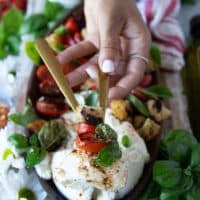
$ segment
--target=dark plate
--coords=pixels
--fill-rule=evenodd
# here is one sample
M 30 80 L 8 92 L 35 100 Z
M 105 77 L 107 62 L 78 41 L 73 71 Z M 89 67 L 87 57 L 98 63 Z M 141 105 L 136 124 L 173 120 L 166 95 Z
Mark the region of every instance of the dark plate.
M 159 150 L 160 143 L 162 132 L 161 130 L 161 132 L 155 139 L 150 142 L 147 143 L 148 153 L 149 151 L 150 157 L 150 161 L 146 164 L 144 168 L 143 173 L 139 181 L 133 190 L 126 195 L 123 199 L 126 200 L 136 200 L 141 193 L 145 188 L 150 178 L 151 177 L 153 164 L 157 157 Z M 35 72 L 35 68 L 33 68 L 29 80 L 27 80 L 28 82 L 27 92 L 25 96 L 31 99 L 33 103 L 34 105 L 36 101 L 41 95 L 38 91 L 39 91 L 37 77 L 36 79 Z M 67 200 L 67 198 L 62 195 L 58 190 L 52 180 L 47 181 L 38 177 L 40 182 L 46 191 L 49 196 L 50 199 L 55 200 Z M 67 18 L 69 16 L 72 14 L 75 15 L 80 18 L 80 23 L 79 26 L 81 27 L 85 26 L 81 19 L 81 18 L 85 17 L 83 16 L 82 7 L 78 6 L 72 13 L 68 13 L 64 18 L 64 19 L 60 21 L 57 25 L 57 26 L 63 23 Z

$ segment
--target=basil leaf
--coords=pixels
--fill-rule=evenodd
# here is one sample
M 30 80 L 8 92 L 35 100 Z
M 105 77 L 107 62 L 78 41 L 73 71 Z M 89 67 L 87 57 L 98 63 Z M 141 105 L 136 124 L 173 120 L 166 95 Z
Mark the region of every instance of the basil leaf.
M 180 200 L 180 194 L 175 191 L 171 190 L 163 190 L 160 195 L 160 198 L 158 199 L 163 200 Z
M 156 85 L 152 86 L 148 88 L 143 88 L 139 90 L 146 95 L 147 95 L 154 98 L 160 97 L 163 98 L 172 98 L 173 96 L 173 94 L 169 88 L 165 86 L 161 85 Z
M 105 142 L 116 141 L 117 139 L 117 135 L 116 133 L 109 125 L 105 124 L 101 124 L 97 125 L 97 126 L 95 130 L 95 135 L 98 140 L 101 140 Z
M 11 35 L 6 38 L 6 42 L 7 46 L 9 49 L 9 54 L 17 55 L 19 52 L 21 40 L 19 36 L 17 34 L 15 35 Z
M 56 52 L 60 52 L 64 50 L 65 48 L 63 44 L 60 44 L 58 43 L 54 45 L 53 48 Z
M 61 25 L 55 29 L 54 32 L 56 35 L 63 35 L 67 34 L 68 31 L 67 30 L 64 25 Z
M 60 147 L 67 139 L 68 135 L 68 131 L 64 125 L 57 122 L 58 121 L 52 120 L 50 121 L 45 123 L 42 128 L 39 132 L 38 134 L 38 138 L 40 143 L 43 148 L 49 151 L 53 151 Z
M 147 116 L 148 118 L 149 114 L 149 113 L 144 103 L 138 99 L 138 98 L 133 95 L 129 94 L 127 97 L 127 100 L 131 102 L 138 111 L 145 116 Z
M 18 199 L 23 199 L 32 200 L 36 200 L 36 197 L 33 191 L 27 188 L 21 188 L 18 193 Z
M 199 165 L 200 165 L 200 144 L 199 144 L 192 146 L 192 151 L 191 155 L 190 164 L 191 167 L 195 167 Z
M 98 154 L 97 158 L 93 160 L 94 164 L 97 165 L 105 167 L 109 167 L 110 166 L 116 161 L 121 158 L 122 154 L 121 149 L 120 151 L 119 144 L 116 142 L 115 142 L 111 144 L 102 149 Z
M 45 18 L 49 20 L 54 20 L 54 21 L 59 19 L 59 18 L 63 16 L 64 12 L 66 12 L 64 7 L 60 4 L 55 2 L 46 1 L 45 7 L 44 8 L 44 12 L 43 10 Z
M 195 137 L 189 132 L 185 130 L 177 129 L 173 129 L 175 130 L 169 130 L 171 131 L 167 132 L 163 139 L 162 138 L 161 147 L 162 151 L 167 153 L 169 159 L 174 160 L 181 163 L 184 166 L 189 164 L 189 161 L 185 158 L 189 158 L 191 147 L 192 145 L 197 144 L 197 141 Z
M 40 55 L 38 53 L 35 46 L 35 42 L 33 41 L 26 41 L 25 46 L 25 51 L 28 57 L 32 60 L 34 64 L 39 65 L 41 61 Z
M 127 148 L 131 146 L 132 143 L 130 139 L 127 135 L 124 135 L 122 138 L 121 142 L 123 146 Z
M 161 54 L 160 50 L 157 45 L 153 43 L 151 46 L 150 51 L 150 57 L 157 65 L 161 65 Z
M 92 93 L 88 95 L 89 96 L 85 99 L 85 103 L 86 105 L 96 107 L 98 103 L 99 96 L 98 92 L 94 91 L 92 91 Z
M 153 180 L 160 184 L 162 187 L 167 188 L 172 188 L 179 184 L 179 183 L 181 179 L 182 174 L 182 170 L 180 167 L 179 163 L 178 163 L 174 161 L 156 161 L 153 168 Z
M 24 135 L 16 133 L 8 137 L 8 141 L 14 146 L 16 147 L 14 148 L 20 149 L 24 149 L 28 147 L 28 143 L 27 139 Z
M 38 139 L 38 135 L 36 132 L 34 135 L 33 133 L 29 139 L 29 142 L 31 146 L 40 146 L 40 144 Z
M 8 35 L 12 34 L 14 35 L 18 32 L 23 21 L 23 16 L 22 12 L 18 9 L 13 7 L 14 8 L 9 9 L 2 18 L 3 29 L 7 36 Z
M 193 184 L 193 186 L 190 190 L 186 192 L 185 197 L 186 200 L 199 200 L 200 198 L 200 184 Z
M 37 119 L 38 119 L 38 117 L 35 111 L 35 109 L 34 109 L 30 100 L 29 99 L 23 111 L 21 112 L 14 113 L 10 115 L 9 114 L 9 119 L 15 123 L 22 126 L 26 127 L 29 123 Z
M 31 147 L 30 147 L 27 153 L 26 157 L 26 161 L 25 161 L 27 169 L 28 168 L 30 168 L 41 162 L 45 157 L 46 153 L 46 150 L 42 148 L 42 149 L 38 147 L 34 146 L 33 146 Z

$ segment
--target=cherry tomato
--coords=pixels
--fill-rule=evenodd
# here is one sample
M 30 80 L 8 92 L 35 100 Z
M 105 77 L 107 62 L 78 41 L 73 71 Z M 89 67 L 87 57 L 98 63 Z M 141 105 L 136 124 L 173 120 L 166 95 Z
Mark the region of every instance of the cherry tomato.
M 79 123 L 77 129 L 78 134 L 93 133 L 95 133 L 95 128 L 97 128 L 93 125 L 86 123 Z
M 43 95 L 52 96 L 57 96 L 61 94 L 61 93 L 58 87 L 53 79 L 48 77 L 49 78 L 47 78 L 40 83 L 39 86 L 40 91 Z
M 42 97 L 38 99 L 36 103 L 36 108 L 37 112 L 43 115 L 43 116 L 50 117 L 58 117 L 68 110 L 69 109 L 67 105 L 64 100 L 65 99 L 58 98 Z
M 22 10 L 25 10 L 26 8 L 27 1 L 25 0 L 12 0 L 12 5 L 13 5 Z
M 139 88 L 140 87 L 136 87 L 134 90 L 133 89 L 131 93 L 142 101 L 146 100 L 146 96 L 143 94 L 141 92 Z
M 111 143 L 107 143 L 105 142 L 99 141 L 93 137 L 93 134 L 89 133 L 86 134 L 82 134 L 78 136 L 76 140 L 76 144 L 78 148 L 87 152 L 94 153 L 98 153 L 98 152 L 109 144 Z
M 36 73 L 36 75 L 40 82 L 41 81 L 42 81 L 46 79 L 51 77 L 51 75 L 46 66 L 44 65 L 40 65 L 37 70 Z
M 11 2 L 7 0 L 0 0 L 0 16 L 6 12 L 11 6 Z
M 67 29 L 68 30 L 72 33 L 74 34 L 75 33 L 79 31 L 77 24 L 74 18 L 72 17 L 70 17 L 65 24 L 65 26 Z
M 140 83 L 139 85 L 144 88 L 150 86 L 153 80 L 152 74 L 145 74 L 143 79 Z

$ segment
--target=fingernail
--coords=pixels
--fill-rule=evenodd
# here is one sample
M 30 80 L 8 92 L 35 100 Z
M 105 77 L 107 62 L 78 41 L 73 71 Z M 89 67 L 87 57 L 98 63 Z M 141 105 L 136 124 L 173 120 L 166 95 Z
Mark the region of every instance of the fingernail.
M 91 68 L 86 68 L 85 70 L 87 74 L 88 74 L 90 78 L 94 79 L 98 79 L 98 72 L 95 70 Z
M 114 73 L 115 70 L 114 63 L 112 60 L 104 60 L 103 63 L 102 67 L 102 71 L 105 73 Z

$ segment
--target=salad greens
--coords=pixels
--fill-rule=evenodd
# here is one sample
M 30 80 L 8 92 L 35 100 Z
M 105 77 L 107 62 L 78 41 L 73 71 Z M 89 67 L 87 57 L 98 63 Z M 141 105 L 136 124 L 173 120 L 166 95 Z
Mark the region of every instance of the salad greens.
M 161 55 L 160 50 L 156 44 L 152 43 L 150 50 L 150 57 L 157 65 L 161 65 Z
M 96 107 L 98 103 L 99 95 L 100 94 L 96 91 L 92 91 L 91 94 L 90 94 L 86 97 L 85 102 L 86 105 Z
M 170 131 L 166 134 L 162 140 L 161 145 L 161 160 L 156 161 L 153 168 L 153 179 L 150 183 L 147 188 L 140 197 L 139 200 L 159 199 L 164 200 L 196 200 L 200 199 L 200 145 L 197 141 L 195 137 L 190 132 L 185 130 L 176 129 Z

